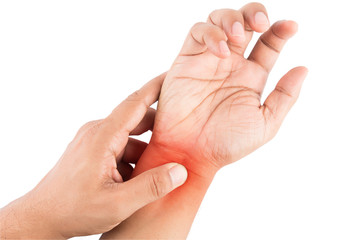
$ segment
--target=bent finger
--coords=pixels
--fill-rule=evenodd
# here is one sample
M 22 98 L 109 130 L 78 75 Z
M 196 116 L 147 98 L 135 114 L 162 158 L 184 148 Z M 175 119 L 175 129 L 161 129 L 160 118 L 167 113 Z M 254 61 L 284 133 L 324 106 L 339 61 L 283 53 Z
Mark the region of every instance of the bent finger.
M 132 94 L 116 107 L 108 117 L 103 120 L 101 131 L 102 135 L 98 138 L 102 141 L 105 141 L 105 139 L 110 139 L 113 145 L 112 148 L 116 156 L 120 154 L 121 150 L 125 147 L 129 133 L 135 129 L 139 124 L 144 117 L 148 109 L 154 102 L 158 100 L 162 84 L 165 77 L 166 73 L 164 73 L 145 84 L 142 88 Z M 115 138 L 116 142 L 112 142 Z
M 243 14 L 245 22 L 245 26 L 244 26 L 247 31 L 255 31 L 260 33 L 266 31 L 269 27 L 270 25 L 267 12 L 265 6 L 260 3 L 258 3 L 254 2 L 256 3 L 251 3 L 247 4 L 240 9 L 240 12 Z
M 207 22 L 217 26 L 223 29 L 228 39 L 228 44 L 231 50 L 236 52 L 240 55 L 242 55 L 246 48 L 248 42 L 246 38 L 244 27 L 244 19 L 242 13 L 238 11 L 231 9 L 220 9 L 212 12 L 209 16 Z
M 118 170 L 122 178 L 122 183 L 123 181 L 127 181 L 129 180 L 131 176 L 133 171 L 133 167 L 128 163 L 122 161 L 120 162 L 119 162 L 117 166 L 117 170 Z
M 130 133 L 130 135 L 139 135 L 149 130 L 152 130 L 153 128 L 156 112 L 156 110 L 150 107 L 151 108 L 148 108 L 146 113 L 142 120 L 140 122 Z
M 180 52 L 180 56 L 192 56 L 201 54 L 209 50 L 211 53 L 220 58 L 225 58 L 230 55 L 230 51 L 226 42 L 227 40 L 226 35 L 222 29 L 209 23 L 203 23 L 201 22 L 194 25 L 190 31 Z
M 128 141 L 128 142 L 124 150 L 124 152 L 118 160 L 118 162 L 122 161 L 123 162 L 136 164 L 138 160 L 141 156 L 145 150 L 148 145 L 147 143 L 133 138 L 129 138 Z

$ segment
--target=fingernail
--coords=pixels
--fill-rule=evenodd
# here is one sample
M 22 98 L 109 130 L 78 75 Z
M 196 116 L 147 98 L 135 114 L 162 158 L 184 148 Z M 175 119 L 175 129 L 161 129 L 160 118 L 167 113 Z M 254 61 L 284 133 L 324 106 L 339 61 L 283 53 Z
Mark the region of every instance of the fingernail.
M 227 43 L 223 40 L 219 42 L 219 46 L 220 50 L 221 53 L 227 56 L 230 55 L 230 51 L 228 46 Z
M 169 174 L 170 175 L 173 187 L 175 188 L 181 185 L 186 181 L 187 177 L 187 171 L 185 167 L 179 164 L 176 164 L 176 165 L 171 168 L 170 167 Z
M 235 22 L 232 27 L 232 35 L 236 37 L 241 41 L 243 41 L 245 36 L 244 29 L 243 25 L 239 22 Z
M 262 25 L 269 26 L 269 22 L 267 16 L 262 12 L 257 12 L 255 15 L 255 23 L 259 25 Z

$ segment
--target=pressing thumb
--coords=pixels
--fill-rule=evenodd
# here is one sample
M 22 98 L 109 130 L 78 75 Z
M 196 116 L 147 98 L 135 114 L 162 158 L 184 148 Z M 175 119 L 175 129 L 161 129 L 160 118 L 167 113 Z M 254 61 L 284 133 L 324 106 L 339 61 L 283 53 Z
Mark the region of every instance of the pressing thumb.
M 122 192 L 122 199 L 127 203 L 128 207 L 129 215 L 146 205 L 164 196 L 176 188 L 182 185 L 186 181 L 187 177 L 187 171 L 185 167 L 179 164 L 175 163 L 169 163 L 149 170 L 124 183 L 119 183 L 122 185 L 120 188 Z

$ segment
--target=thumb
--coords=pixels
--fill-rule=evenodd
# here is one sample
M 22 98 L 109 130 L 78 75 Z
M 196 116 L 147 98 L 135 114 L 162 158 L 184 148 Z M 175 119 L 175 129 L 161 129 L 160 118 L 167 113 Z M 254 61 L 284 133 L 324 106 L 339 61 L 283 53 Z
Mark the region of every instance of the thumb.
M 126 208 L 122 209 L 122 217 L 126 218 L 131 215 L 136 211 L 146 205 L 164 196 L 176 188 L 182 185 L 186 181 L 187 177 L 187 171 L 185 167 L 179 164 L 173 163 L 169 163 L 149 170 L 124 183 L 120 183 L 121 199 L 122 202 L 126 203 Z
M 264 108 L 264 114 L 266 118 L 270 120 L 272 128 L 274 133 L 278 130 L 282 122 L 289 111 L 298 98 L 301 88 L 301 86 L 308 72 L 307 68 L 303 67 L 296 67 L 283 76 L 278 83 L 276 87 L 270 94 L 265 101 L 263 106 Z

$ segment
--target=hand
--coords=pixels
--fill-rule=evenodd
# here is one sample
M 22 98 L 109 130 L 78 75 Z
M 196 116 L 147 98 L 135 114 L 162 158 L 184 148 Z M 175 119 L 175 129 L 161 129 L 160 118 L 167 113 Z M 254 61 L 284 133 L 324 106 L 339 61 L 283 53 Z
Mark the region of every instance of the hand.
M 155 110 L 148 107 L 158 98 L 164 74 L 149 82 L 141 89 L 130 96 L 123 102 L 105 119 L 87 123 L 81 128 L 57 164 L 32 191 L 1 210 L 0 215 L 0 238 L 69 238 L 74 236 L 96 234 L 110 230 L 143 206 L 163 196 L 175 188 L 184 183 L 187 176 L 186 168 L 178 164 L 170 163 L 148 171 L 124 183 L 130 177 L 132 170 L 130 163 L 136 163 L 146 147 L 146 143 L 127 137 L 131 134 L 137 135 L 152 129 L 155 114 Z
M 203 173 L 204 166 L 217 169 L 241 158 L 250 153 L 271 139 L 276 133 L 286 115 L 298 97 L 302 83 L 308 70 L 303 67 L 293 68 L 279 81 L 274 91 L 266 99 L 261 105 L 261 96 L 268 76 L 282 48 L 286 42 L 297 30 L 297 24 L 292 21 L 281 21 L 274 24 L 269 29 L 269 22 L 265 8 L 260 3 L 252 3 L 245 6 L 238 11 L 228 9 L 215 11 L 211 13 L 206 23 L 199 23 L 194 25 L 185 41 L 183 47 L 166 77 L 161 91 L 151 144 L 178 153 L 184 153 L 183 162 L 187 169 L 200 175 L 206 175 L 206 167 Z M 248 58 L 244 58 L 244 52 L 254 32 L 263 32 L 267 30 L 259 39 Z
M 281 79 L 274 90 L 262 105 L 260 99 L 268 75 L 283 45 L 296 32 L 297 24 L 291 21 L 278 22 L 262 35 L 247 60 L 243 55 L 252 35 L 252 31 L 263 32 L 269 28 L 269 24 L 265 8 L 258 3 L 251 3 L 239 10 L 217 10 L 211 14 L 207 23 L 198 23 L 191 30 L 178 57 L 169 71 L 162 87 L 151 141 L 134 170 L 133 176 L 172 160 L 185 165 L 189 174 L 188 179 L 184 185 L 161 199 L 146 206 L 138 211 L 116 228 L 101 237 L 105 239 L 141 239 L 145 238 L 168 239 L 185 239 L 198 209 L 215 173 L 219 168 L 244 156 L 259 147 L 274 136 L 282 121 L 299 94 L 301 84 L 306 74 L 306 68 L 296 68 L 292 70 Z

